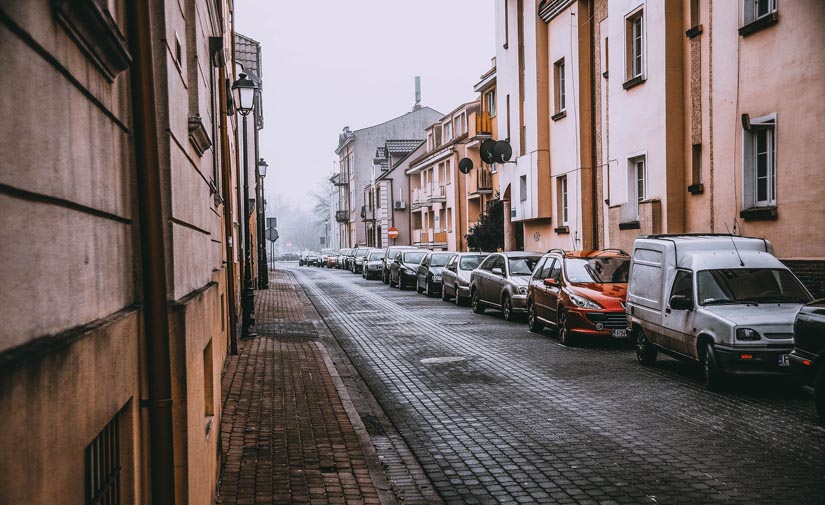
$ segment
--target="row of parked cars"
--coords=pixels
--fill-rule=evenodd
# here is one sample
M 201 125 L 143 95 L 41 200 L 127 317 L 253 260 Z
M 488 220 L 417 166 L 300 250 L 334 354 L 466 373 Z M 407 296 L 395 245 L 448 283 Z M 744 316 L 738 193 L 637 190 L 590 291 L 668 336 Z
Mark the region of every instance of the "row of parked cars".
M 509 321 L 525 318 L 530 332 L 553 331 L 564 345 L 571 346 L 584 339 L 601 338 L 627 339 L 634 345 L 638 362 L 649 367 L 660 353 L 701 364 L 705 385 L 714 391 L 723 388 L 729 376 L 768 375 L 787 375 L 795 372 L 808 388 L 813 388 L 818 414 L 825 420 L 825 300 L 815 300 L 793 273 L 773 255 L 772 245 L 763 239 L 725 235 L 653 235 L 637 238 L 630 254 L 620 250 L 578 251 L 552 250 L 546 253 L 517 251 L 488 253 L 428 251 L 407 246 L 392 246 L 385 249 L 358 248 L 321 252 L 316 260 L 307 258 L 304 264 L 346 269 L 400 289 L 415 287 L 416 291 L 461 305 L 468 303 L 477 314 L 496 309 Z

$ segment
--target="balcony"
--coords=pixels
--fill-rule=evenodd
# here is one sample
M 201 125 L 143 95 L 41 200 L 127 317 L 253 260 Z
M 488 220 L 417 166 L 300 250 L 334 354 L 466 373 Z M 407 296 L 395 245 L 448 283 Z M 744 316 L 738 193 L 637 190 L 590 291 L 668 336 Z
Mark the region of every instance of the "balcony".
M 361 213 L 360 213 L 362 220 L 366 222 L 369 221 L 375 221 L 375 209 L 369 208 L 365 205 L 361 209 Z
M 350 214 L 349 210 L 338 210 L 335 214 L 335 218 L 336 222 L 341 223 L 349 223 L 350 219 Z
M 470 115 L 470 122 L 469 120 L 470 127 L 469 138 L 488 137 L 492 136 L 493 126 L 493 121 L 489 113 L 485 111 L 479 111 Z
M 436 231 L 432 233 L 432 240 L 431 245 L 438 246 L 438 245 L 442 246 L 446 246 L 447 242 L 447 232 L 442 230 L 443 231 Z
M 429 203 L 446 202 L 446 195 L 445 186 L 434 186 L 431 190 L 427 196 L 427 200 Z
M 429 244 L 430 240 L 428 231 L 420 229 L 413 229 L 412 231 L 413 245 L 425 245 Z
M 423 229 L 412 229 L 413 245 L 432 247 L 447 247 L 447 232 L 443 230 Z
M 430 198 L 431 194 L 430 188 L 414 188 L 412 192 L 412 209 L 415 210 L 424 207 L 430 206 L 431 202 Z
M 482 166 L 474 170 L 474 174 L 468 178 L 468 193 L 471 197 L 481 195 L 488 195 L 493 193 L 493 179 L 491 169 L 486 166 Z

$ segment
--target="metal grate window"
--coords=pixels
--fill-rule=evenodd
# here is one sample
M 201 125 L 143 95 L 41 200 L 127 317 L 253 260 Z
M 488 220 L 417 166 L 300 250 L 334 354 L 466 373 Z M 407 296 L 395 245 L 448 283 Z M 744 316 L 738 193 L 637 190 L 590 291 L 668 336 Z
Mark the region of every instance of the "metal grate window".
M 120 451 L 118 417 L 116 415 L 103 429 L 98 435 L 85 449 L 85 489 L 87 505 L 117 505 L 121 504 L 120 481 Z

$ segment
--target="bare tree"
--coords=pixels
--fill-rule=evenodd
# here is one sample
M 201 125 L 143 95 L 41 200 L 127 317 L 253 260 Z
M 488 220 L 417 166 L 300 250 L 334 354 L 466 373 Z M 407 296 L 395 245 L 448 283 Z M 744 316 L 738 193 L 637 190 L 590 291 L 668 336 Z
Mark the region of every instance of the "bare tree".
M 314 202 L 313 209 L 313 213 L 318 221 L 319 222 L 323 222 L 329 218 L 331 207 L 331 200 L 335 195 L 337 191 L 335 186 L 330 182 L 329 177 L 325 177 L 322 181 L 320 181 L 316 189 L 313 191 L 312 196 Z

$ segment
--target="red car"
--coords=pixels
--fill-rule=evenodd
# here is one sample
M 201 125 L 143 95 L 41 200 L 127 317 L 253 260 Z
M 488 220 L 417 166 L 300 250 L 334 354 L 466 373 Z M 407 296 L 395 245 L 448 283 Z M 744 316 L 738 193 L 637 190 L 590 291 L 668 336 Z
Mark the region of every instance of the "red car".
M 588 336 L 601 336 L 619 338 L 631 338 L 624 306 L 626 299 L 628 274 L 630 265 L 630 258 L 624 251 L 611 249 L 598 251 L 566 251 L 555 249 L 544 255 L 536 267 L 529 283 L 527 296 L 528 314 L 528 324 L 531 331 L 539 333 L 546 327 L 555 328 L 560 342 L 571 346 L 577 338 Z

